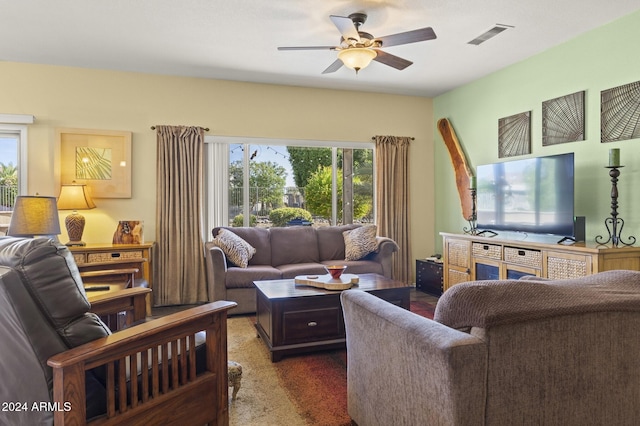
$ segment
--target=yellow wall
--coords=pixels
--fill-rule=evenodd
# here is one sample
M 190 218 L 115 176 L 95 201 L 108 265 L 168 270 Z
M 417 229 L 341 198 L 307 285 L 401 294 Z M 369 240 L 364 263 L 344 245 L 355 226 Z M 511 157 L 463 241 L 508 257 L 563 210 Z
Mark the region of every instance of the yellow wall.
M 96 199 L 97 208 L 83 213 L 88 220 L 83 239 L 88 243 L 110 242 L 118 220 L 143 220 L 145 224 L 145 237 L 147 241 L 155 240 L 155 133 L 149 127 L 157 124 L 180 125 L 198 125 L 210 128 L 209 135 L 243 136 L 290 139 L 335 140 L 370 142 L 373 135 L 380 134 L 416 137 L 411 146 L 411 202 L 412 258 L 428 256 L 434 249 L 434 140 L 432 101 L 426 98 L 248 83 L 40 65 L 0 62 L 0 114 L 33 114 L 37 120 L 29 128 L 28 162 L 29 168 L 28 194 L 58 195 L 56 127 L 131 131 L 133 135 L 132 148 L 132 199 Z M 68 240 L 63 224 L 65 212 L 61 212 L 62 241 Z M 401 74 L 392 74 L 389 78 L 401 78 Z

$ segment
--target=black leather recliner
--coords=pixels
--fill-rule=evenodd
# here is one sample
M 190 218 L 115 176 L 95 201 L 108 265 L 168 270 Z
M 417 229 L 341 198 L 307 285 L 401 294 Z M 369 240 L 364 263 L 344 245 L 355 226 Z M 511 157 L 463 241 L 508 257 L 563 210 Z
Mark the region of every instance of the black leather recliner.
M 0 412 L 0 424 L 16 425 L 82 424 L 98 419 L 106 419 L 116 423 L 137 424 L 220 424 L 228 424 L 227 397 L 226 311 L 236 305 L 231 302 L 216 302 L 135 326 L 114 334 L 90 309 L 79 272 L 72 255 L 64 245 L 49 239 L 33 239 L 2 237 L 0 241 L 0 374 L 0 400 L 7 405 Z M 207 345 L 203 345 L 198 358 L 190 347 L 197 344 L 196 334 L 206 330 Z M 129 379 L 131 370 L 139 372 L 137 386 L 131 386 Z M 195 373 L 196 363 L 200 365 L 202 372 Z M 181 406 L 187 411 L 176 410 L 175 405 Z M 163 357 L 172 361 L 162 363 Z

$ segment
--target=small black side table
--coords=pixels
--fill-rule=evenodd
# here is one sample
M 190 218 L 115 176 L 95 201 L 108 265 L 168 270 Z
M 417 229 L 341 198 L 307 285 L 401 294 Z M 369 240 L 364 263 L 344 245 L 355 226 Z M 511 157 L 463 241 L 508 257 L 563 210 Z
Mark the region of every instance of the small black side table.
M 416 289 L 439 297 L 443 292 L 443 266 L 442 262 L 437 262 L 432 260 L 418 259 L 416 261 Z

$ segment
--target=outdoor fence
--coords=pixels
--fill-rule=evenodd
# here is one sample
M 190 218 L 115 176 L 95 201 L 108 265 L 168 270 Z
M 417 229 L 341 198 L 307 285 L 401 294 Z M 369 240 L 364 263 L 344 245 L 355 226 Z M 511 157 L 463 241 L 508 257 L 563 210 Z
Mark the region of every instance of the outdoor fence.
M 304 200 L 302 196 L 303 189 L 295 187 L 285 187 L 281 198 L 275 203 L 266 199 L 266 195 L 273 192 L 270 188 L 256 187 L 249 187 L 249 198 L 251 205 L 251 213 L 258 215 L 267 215 L 272 209 L 285 206 L 292 207 L 300 207 L 304 208 Z M 242 213 L 243 205 L 243 199 L 244 187 L 229 188 L 229 200 L 230 214 L 232 217 Z
M 8 186 L 0 186 L 0 211 L 12 211 L 15 204 L 15 200 L 17 196 L 18 192 L 17 185 L 10 185 Z

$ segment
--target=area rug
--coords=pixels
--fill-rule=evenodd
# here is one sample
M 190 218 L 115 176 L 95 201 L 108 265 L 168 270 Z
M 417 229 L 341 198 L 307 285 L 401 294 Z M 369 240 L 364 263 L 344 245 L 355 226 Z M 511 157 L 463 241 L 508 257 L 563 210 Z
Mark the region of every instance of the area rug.
M 235 400 L 230 400 L 230 426 L 254 426 L 306 425 L 333 426 L 350 425 L 351 421 L 347 413 L 346 388 L 346 350 L 325 351 L 303 355 L 284 357 L 280 362 L 272 363 L 267 348 L 257 335 L 254 325 L 255 316 L 241 316 L 228 318 L 228 347 L 229 359 L 240 363 L 243 368 L 242 385 Z M 435 306 L 423 301 L 411 301 L 411 311 L 432 319 Z
M 431 319 L 433 319 L 435 311 L 435 305 L 422 301 L 410 301 L 410 308 L 411 312 L 415 313 L 424 317 Z

